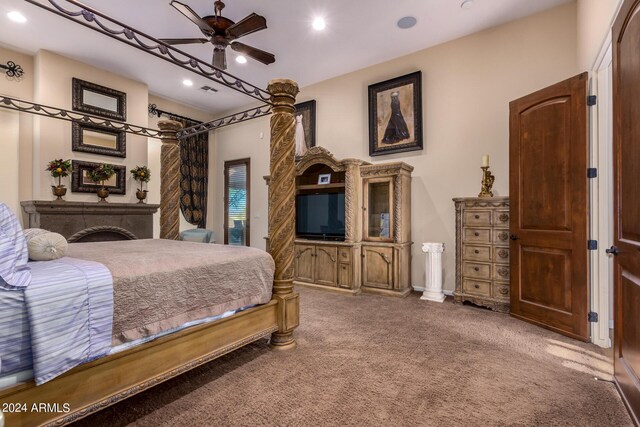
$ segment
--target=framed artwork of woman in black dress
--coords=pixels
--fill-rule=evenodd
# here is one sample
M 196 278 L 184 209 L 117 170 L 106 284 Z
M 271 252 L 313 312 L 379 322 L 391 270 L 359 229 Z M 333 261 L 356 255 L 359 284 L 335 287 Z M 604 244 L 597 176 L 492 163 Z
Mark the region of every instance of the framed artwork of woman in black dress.
M 421 72 L 419 71 L 407 75 L 371 85 L 368 89 L 369 103 L 369 155 L 374 156 L 423 149 L 422 129 Z

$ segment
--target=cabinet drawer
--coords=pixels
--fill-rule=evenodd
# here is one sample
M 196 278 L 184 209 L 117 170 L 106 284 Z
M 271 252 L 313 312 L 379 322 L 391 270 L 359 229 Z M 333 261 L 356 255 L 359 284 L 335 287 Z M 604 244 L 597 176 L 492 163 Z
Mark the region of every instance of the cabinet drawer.
M 464 217 L 463 221 L 464 225 L 469 226 L 487 226 L 491 225 L 491 211 L 464 211 Z
M 491 243 L 491 230 L 489 229 L 467 228 L 463 228 L 463 236 L 462 238 L 464 242 L 469 242 Z
M 504 283 L 494 282 L 493 285 L 493 298 L 501 300 L 509 301 L 510 299 L 510 287 L 509 283 Z
M 464 245 L 463 250 L 463 258 L 467 260 L 480 261 L 487 261 L 487 262 L 491 261 L 491 247 L 487 246 Z
M 464 279 L 463 282 L 463 293 L 466 294 L 479 296 L 488 298 L 491 297 L 491 282 L 478 281 L 474 280 Z
M 510 277 L 510 270 L 508 265 L 504 265 L 494 264 L 493 267 L 493 278 L 494 280 L 505 281 L 509 281 Z
M 464 277 L 470 277 L 484 279 L 491 279 L 491 265 L 482 263 L 466 262 L 466 260 L 463 264 L 462 273 Z
M 499 210 L 493 212 L 493 224 L 497 227 L 504 228 L 508 228 L 509 226 L 509 211 L 507 210 Z
M 502 245 L 510 243 L 509 242 L 509 234 L 508 230 L 494 230 L 494 235 L 493 242 L 497 244 L 502 244 Z
M 508 264 L 509 262 L 510 252 L 508 247 L 494 247 L 493 249 L 494 253 L 493 257 L 493 261 L 497 263 L 504 263 Z
M 342 262 L 350 262 L 351 260 L 351 249 L 349 248 L 339 248 L 339 260 Z

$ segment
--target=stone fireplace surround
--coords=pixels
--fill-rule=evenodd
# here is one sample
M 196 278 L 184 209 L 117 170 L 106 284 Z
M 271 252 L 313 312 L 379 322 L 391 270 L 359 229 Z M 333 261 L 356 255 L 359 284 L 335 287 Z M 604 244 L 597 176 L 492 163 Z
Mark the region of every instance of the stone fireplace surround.
M 63 235 L 70 243 L 153 238 L 153 215 L 159 208 L 159 204 L 119 203 L 106 203 L 63 201 L 38 201 L 33 200 L 20 202 L 28 218 L 25 222 L 25 228 L 41 228 Z

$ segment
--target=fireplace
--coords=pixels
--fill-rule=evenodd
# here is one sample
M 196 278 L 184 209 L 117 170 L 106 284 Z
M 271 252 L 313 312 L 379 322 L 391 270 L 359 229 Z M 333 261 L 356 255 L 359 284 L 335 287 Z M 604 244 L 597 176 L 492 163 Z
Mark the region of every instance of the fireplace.
M 66 201 L 61 202 L 53 201 L 27 201 L 20 203 L 28 216 L 27 228 L 40 228 L 61 234 L 71 243 L 138 239 L 153 238 L 153 214 L 160 208 L 157 204 L 103 203 L 78 202 Z

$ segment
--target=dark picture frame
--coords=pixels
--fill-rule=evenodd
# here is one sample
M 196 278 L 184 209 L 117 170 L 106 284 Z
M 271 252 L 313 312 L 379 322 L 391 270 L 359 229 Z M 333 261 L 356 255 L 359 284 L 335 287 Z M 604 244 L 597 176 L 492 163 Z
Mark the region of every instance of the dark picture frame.
M 72 126 L 72 151 L 85 152 L 109 156 L 126 158 L 126 132 L 120 131 L 94 124 L 73 121 Z M 91 144 L 85 137 L 85 131 L 94 132 L 110 136 L 114 138 L 114 148 L 98 145 Z
M 86 179 L 85 172 L 93 169 L 100 165 L 101 163 L 73 160 L 72 165 L 71 192 L 90 193 L 96 193 L 97 190 L 102 187 L 99 183 L 94 183 Z M 126 194 L 126 166 L 122 165 L 112 165 L 116 172 L 114 176 L 114 185 L 105 185 L 105 187 L 109 189 L 109 194 L 118 194 L 122 195 Z
M 126 93 L 90 82 L 76 78 L 72 78 L 72 110 L 78 111 L 120 121 L 126 121 Z
M 369 156 L 375 156 L 419 150 L 423 149 L 421 70 L 368 86 L 369 130 Z
M 299 103 L 294 105 L 295 109 L 294 117 L 296 118 L 296 127 L 297 125 L 297 116 L 302 115 L 302 121 L 306 150 L 316 146 L 316 101 L 314 100 Z M 296 150 L 296 156 L 297 158 L 301 157 L 298 150 Z

